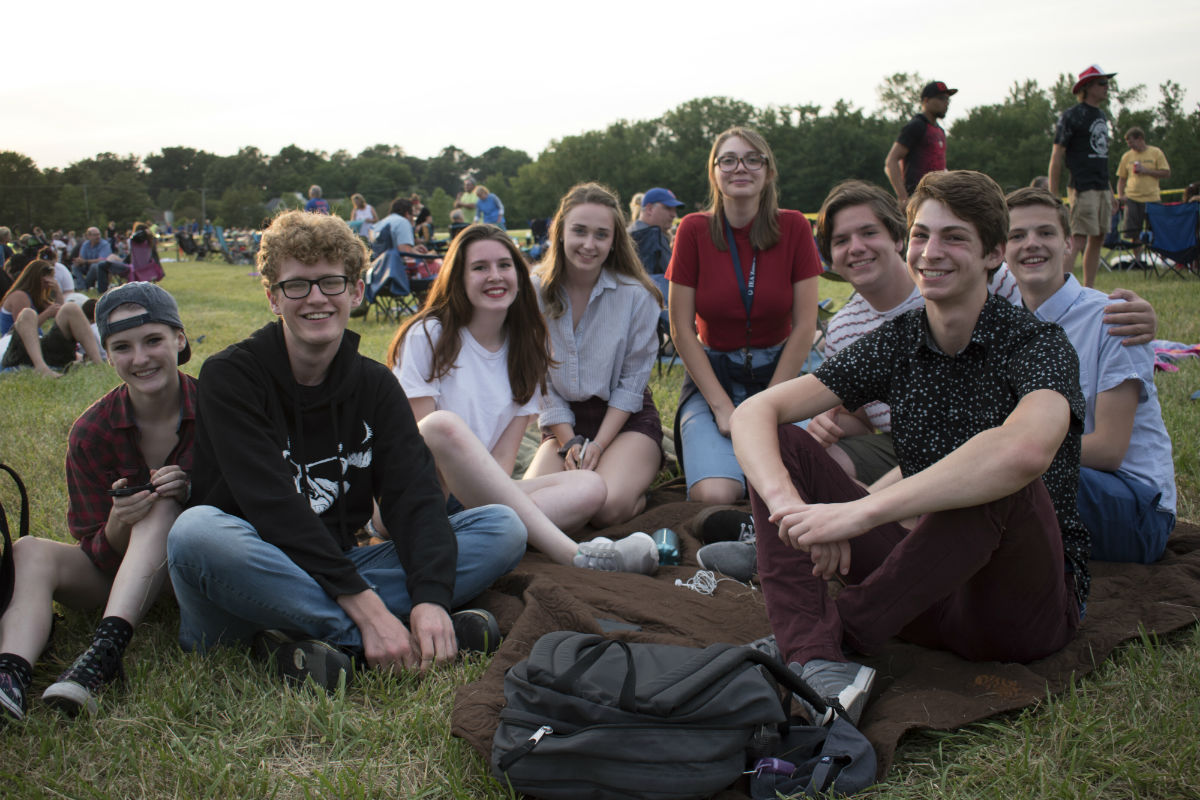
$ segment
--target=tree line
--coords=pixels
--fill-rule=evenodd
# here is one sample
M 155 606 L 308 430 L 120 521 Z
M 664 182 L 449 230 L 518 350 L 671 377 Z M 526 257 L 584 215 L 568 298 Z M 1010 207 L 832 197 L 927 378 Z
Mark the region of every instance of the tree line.
M 883 159 L 904 121 L 919 110 L 919 92 L 925 81 L 917 73 L 895 73 L 877 87 L 878 109 L 870 113 L 842 99 L 828 109 L 809 104 L 758 107 L 727 97 L 697 98 L 648 120 L 620 120 L 603 129 L 556 139 L 535 159 L 523 151 L 497 146 L 475 157 L 452 145 L 427 160 L 407 155 L 401 146 L 380 144 L 353 155 L 342 149 L 331 154 L 290 145 L 271 156 L 250 145 L 227 157 L 179 145 L 144 156 L 102 153 L 61 168 L 39 169 L 30 157 L 11 151 L 0 152 L 0 223 L 23 231 L 33 227 L 73 229 L 157 217 L 170 210 L 177 219 L 211 218 L 216 224 L 256 228 L 268 213 L 268 201 L 295 208 L 311 184 L 320 185 L 336 211 L 349 216 L 348 195 L 361 192 L 383 217 L 392 198 L 419 192 L 442 228 L 466 175 L 502 197 L 510 227 L 523 227 L 530 218 L 551 216 L 565 190 L 582 179 L 608 183 L 625 198 L 655 185 L 671 188 L 690 211 L 706 205 L 708 189 L 705 165 L 714 135 L 735 124 L 760 129 L 775 150 L 782 207 L 814 212 L 832 185 L 846 178 L 861 178 L 887 187 Z M 1042 89 L 1034 79 L 1014 83 L 1003 102 L 973 107 L 948 129 L 947 166 L 985 171 L 1007 189 L 1024 185 L 1047 170 L 1056 113 L 1074 104 L 1070 75 L 1060 75 L 1054 86 Z M 1182 87 L 1169 80 L 1159 86 L 1159 97 L 1150 103 L 1145 85 L 1122 88 L 1113 80 L 1106 111 L 1115 128 L 1109 163 L 1113 173 L 1124 149 L 1123 133 L 1134 124 L 1145 129 L 1148 142 L 1164 149 L 1173 171 L 1163 188 L 1180 187 L 1200 178 L 1200 103 L 1188 111 Z M 954 100 L 962 103 L 970 94 L 966 88 Z

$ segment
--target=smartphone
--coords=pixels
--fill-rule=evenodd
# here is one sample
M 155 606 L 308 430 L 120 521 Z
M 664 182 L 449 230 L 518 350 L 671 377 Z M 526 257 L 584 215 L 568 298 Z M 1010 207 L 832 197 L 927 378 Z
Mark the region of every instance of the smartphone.
M 142 491 L 151 490 L 152 492 L 155 488 L 153 482 L 135 486 L 128 486 L 120 488 L 106 490 L 107 495 L 115 497 L 125 497 L 134 495 Z

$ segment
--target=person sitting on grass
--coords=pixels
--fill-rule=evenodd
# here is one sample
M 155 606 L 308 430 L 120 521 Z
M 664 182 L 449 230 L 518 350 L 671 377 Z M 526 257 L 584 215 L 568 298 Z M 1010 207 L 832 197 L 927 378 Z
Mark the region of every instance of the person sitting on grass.
M 1009 220 L 1003 193 L 993 179 L 975 171 L 927 173 L 918 185 L 906 210 L 910 229 L 907 267 L 926 304 L 881 325 L 806 375 L 751 397 L 734 411 L 731 428 L 735 451 L 749 478 L 765 606 L 782 658 L 824 697 L 839 703 L 856 723 L 872 689 L 874 669 L 847 660 L 843 648 L 870 656 L 894 635 L 968 659 L 1028 662 L 1056 652 L 1074 637 L 1088 596 L 1090 539 L 1076 508 L 1084 404 L 1079 385 L 1079 362 L 1062 329 L 988 293 L 988 279 L 1003 259 Z M 813 416 L 839 404 L 852 411 L 873 399 L 889 404 L 899 469 L 867 490 L 839 468 L 811 435 L 787 423 Z M 834 600 L 827 595 L 828 578 L 845 585 Z
M 224 642 L 251 641 L 284 678 L 303 682 L 308 677 L 330 690 L 351 677 L 354 661 L 382 669 L 422 669 L 455 657 L 458 648 L 493 650 L 500 634 L 494 617 L 480 610 L 451 613 L 516 565 L 525 553 L 526 530 L 513 510 L 492 504 L 448 516 L 434 461 L 422 439 L 404 392 L 387 368 L 358 354 L 359 336 L 346 328 L 350 310 L 362 300 L 367 248 L 340 217 L 294 211 L 280 215 L 264 233 L 257 260 L 270 310 L 280 318 L 207 360 L 201 370 L 193 503 L 177 520 L 168 539 L 168 563 L 181 614 L 179 640 L 184 649 L 202 651 Z M 356 548 L 356 532 L 369 521 L 375 502 L 392 541 Z
M 878 186 L 851 179 L 834 186 L 821 207 L 816 230 L 818 246 L 834 272 L 849 282 L 856 293 L 828 324 L 825 354 L 827 359 L 892 318 L 925 304 L 904 263 L 905 219 L 891 195 Z M 852 414 L 839 406 L 813 418 L 806 429 L 851 477 L 869 486 L 898 465 L 891 432 L 890 410 L 885 403 L 870 402 Z M 1104 309 L 1104 332 L 1111 341 L 1105 348 L 1138 350 L 1153 338 L 1157 322 L 1152 306 L 1128 289 L 1117 289 L 1108 296 Z M 702 547 L 696 556 L 702 564 L 746 582 L 756 573 L 755 547 L 739 542 L 718 542 Z M 1006 265 L 1001 265 L 989 283 L 989 291 L 1019 307 L 1023 298 L 1017 280 Z
M 534 275 L 540 305 L 549 330 L 555 362 L 550 371 L 547 397 L 539 416 L 543 440 L 524 477 L 529 478 L 576 470 L 596 471 L 604 480 L 608 491 L 604 505 L 591 521 L 598 527 L 617 525 L 634 517 L 646 507 L 646 493 L 661 467 L 662 424 L 648 384 L 658 348 L 657 328 L 662 298 L 637 256 L 615 192 L 597 183 L 582 183 L 571 188 L 563 198 L 552 223 L 548 253 Z
M 423 309 L 402 324 L 389 347 L 386 361 L 400 380 L 426 444 L 433 452 L 441 480 L 452 494 L 449 511 L 496 501 L 514 509 L 527 527 L 529 542 L 556 562 L 604 570 L 651 572 L 657 567 L 657 550 L 649 536 L 635 533 L 616 543 L 608 539 L 578 544 L 563 532 L 581 529 L 603 506 L 607 493 L 604 480 L 594 471 L 572 470 L 516 481 L 511 479 L 520 443 L 546 389 L 546 376 L 552 362 L 548 337 L 526 261 L 506 233 L 496 226 L 475 224 L 467 228 L 454 240 Z
M 1163 422 L 1154 381 L 1155 354 L 1151 345 L 1122 346 L 1103 319 L 1108 299 L 1103 293 L 1082 287 L 1072 274 L 1063 274 L 1074 254 L 1068 212 L 1061 202 L 1044 190 L 1024 188 L 1007 196 L 1010 218 L 1006 259 L 1019 285 L 1025 306 L 1039 319 L 1061 325 L 1079 356 L 1081 388 L 1086 406 L 1082 443 L 1078 504 L 1080 514 L 1092 537 L 1092 560 L 1150 563 L 1160 559 L 1175 523 L 1176 493 L 1171 441 Z
M 99 363 L 103 361 L 99 345 L 91 331 L 89 322 L 78 304 L 54 302 L 53 296 L 57 288 L 53 264 L 39 259 L 29 263 L 0 302 L 0 344 L 7 338 L 7 345 L 1 350 L 0 367 L 7 368 L 30 366 L 40 375 L 55 378 L 60 376 L 58 370 L 76 361 L 76 344 L 81 345 L 89 363 Z M 40 325 L 50 319 L 50 327 L 43 338 Z
M 167 574 L 165 564 L 167 533 L 187 499 L 195 433 L 196 381 L 177 369 L 191 354 L 175 300 L 164 290 L 152 284 L 134 282 L 112 290 L 97 303 L 96 316 L 101 337 L 121 384 L 94 403 L 74 422 L 68 441 L 66 469 L 69 498 L 67 525 L 78 546 L 30 535 L 14 543 L 15 583 L 12 602 L 0 620 L 0 719 L 19 720 L 25 716 L 33 667 L 50 637 L 53 600 L 84 611 L 104 607 L 103 616 L 86 651 L 41 695 L 45 703 L 73 716 L 83 709 L 95 714 L 100 690 L 122 676 L 122 657 L 136 626 L 160 594 Z

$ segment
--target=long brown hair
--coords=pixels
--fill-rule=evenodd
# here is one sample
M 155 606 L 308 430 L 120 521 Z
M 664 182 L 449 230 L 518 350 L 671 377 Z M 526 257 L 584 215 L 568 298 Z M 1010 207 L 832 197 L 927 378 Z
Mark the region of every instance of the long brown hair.
M 29 262 L 0 301 L 2 304 L 15 291 L 24 291 L 30 298 L 31 305 L 39 313 L 53 302 L 53 294 L 43 281 L 43 277 L 55 275 L 53 265 L 44 260 L 36 259 Z
M 430 318 L 438 320 L 442 328 L 441 336 L 432 348 L 432 360 L 429 381 L 442 378 L 454 368 L 461 346 L 461 332 L 471 321 L 474 311 L 466 292 L 465 283 L 468 249 L 471 244 L 482 241 L 497 241 L 507 248 L 518 274 L 516 298 L 507 311 L 504 326 L 508 347 L 508 375 L 513 398 L 519 404 L 526 404 L 536 391 L 546 392 L 546 375 L 553 364 L 547 328 L 539 310 L 527 263 L 522 254 L 503 229 L 490 224 L 472 224 L 460 232 L 452 242 L 422 308 L 399 327 L 388 348 L 386 362 L 390 369 L 399 362 L 405 337 L 417 326 L 424 333 L 422 322 Z
M 729 139 L 735 137 L 741 138 L 766 158 L 764 186 L 759 197 L 758 208 L 751 227 L 750 240 L 753 247 L 759 250 L 766 250 L 778 243 L 781 234 L 778 218 L 777 172 L 774 155 L 764 137 L 752 129 L 739 126 L 735 126 L 719 134 L 713 144 L 708 161 L 709 195 L 709 223 L 711 239 L 718 250 L 723 252 L 728 250 L 724 233 L 725 218 L 724 209 L 724 199 L 718 185 L 716 159 L 722 145 Z
M 552 318 L 559 318 L 566 310 L 561 289 L 565 278 L 567 265 L 564 240 L 565 216 L 579 205 L 594 204 L 606 207 L 613 213 L 614 240 L 612 249 L 602 266 L 613 273 L 636 279 L 655 297 L 661 307 L 663 303 L 662 294 L 648 276 L 626 229 L 627 225 L 622 209 L 615 192 L 601 184 L 590 182 L 578 184 L 570 189 L 563 198 L 551 225 L 547 255 L 538 268 L 541 279 L 541 293 L 546 315 Z

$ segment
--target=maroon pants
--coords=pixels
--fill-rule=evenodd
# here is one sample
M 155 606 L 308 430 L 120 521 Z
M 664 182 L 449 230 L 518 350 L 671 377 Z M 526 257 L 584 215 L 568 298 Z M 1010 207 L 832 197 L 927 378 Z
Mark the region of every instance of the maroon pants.
M 1060 650 L 1073 636 L 1080 620 L 1072 575 L 1065 574 L 1061 536 L 1053 505 L 1040 478 L 1014 494 L 983 505 L 927 514 L 911 532 L 896 522 L 879 526 L 851 540 L 851 567 L 836 601 L 828 596 L 824 580 L 813 575 L 810 556 L 782 541 L 763 501 L 751 487 L 750 496 L 757 533 L 758 567 L 770 622 L 786 661 L 805 662 L 814 658 L 844 661 L 842 645 L 869 656 L 894 635 L 928 647 L 949 650 L 969 660 L 1030 661 Z M 866 495 L 806 432 L 788 424 L 778 428 L 782 460 L 803 500 L 812 503 L 847 502 Z

